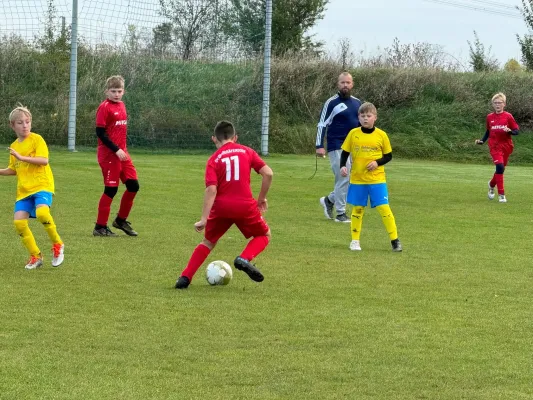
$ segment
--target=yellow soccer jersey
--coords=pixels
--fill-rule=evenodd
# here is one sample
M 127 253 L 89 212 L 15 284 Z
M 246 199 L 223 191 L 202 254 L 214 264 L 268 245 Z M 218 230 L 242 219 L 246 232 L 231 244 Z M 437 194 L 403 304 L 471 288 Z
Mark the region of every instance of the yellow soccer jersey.
M 54 193 L 54 178 L 49 164 L 43 166 L 20 161 L 11 155 L 8 167 L 16 172 L 17 178 L 17 194 L 16 201 L 20 200 L 40 191 L 46 191 Z M 44 139 L 38 134 L 31 132 L 22 142 L 16 141 L 11 144 L 11 147 L 23 156 L 49 158 L 48 148 Z
M 371 133 L 364 133 L 360 127 L 350 131 L 342 146 L 342 150 L 346 151 L 351 153 L 352 163 L 350 179 L 350 183 L 355 184 L 370 184 L 385 183 L 386 181 L 384 166 L 380 166 L 373 171 L 369 171 L 365 168 L 370 162 L 382 158 L 383 154 L 392 153 L 392 148 L 388 136 L 384 131 L 377 128 Z

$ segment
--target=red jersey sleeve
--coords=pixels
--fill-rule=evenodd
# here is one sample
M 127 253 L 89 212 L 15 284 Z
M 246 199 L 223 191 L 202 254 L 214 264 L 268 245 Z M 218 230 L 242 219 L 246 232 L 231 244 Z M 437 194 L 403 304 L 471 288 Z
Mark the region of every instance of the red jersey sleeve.
M 518 130 L 519 128 L 519 127 L 512 114 L 509 113 L 508 116 L 508 127 L 512 130 Z
M 250 157 L 251 161 L 250 166 L 258 173 L 266 164 L 261 158 L 258 154 L 258 153 L 251 149 L 251 153 Z
M 213 160 L 209 159 L 206 166 L 205 177 L 205 183 L 206 187 L 213 186 L 211 185 L 218 186 L 218 180 L 216 171 Z
M 108 112 L 107 107 L 103 104 L 101 104 L 97 111 L 96 116 L 96 126 L 99 127 L 107 128 L 107 120 Z

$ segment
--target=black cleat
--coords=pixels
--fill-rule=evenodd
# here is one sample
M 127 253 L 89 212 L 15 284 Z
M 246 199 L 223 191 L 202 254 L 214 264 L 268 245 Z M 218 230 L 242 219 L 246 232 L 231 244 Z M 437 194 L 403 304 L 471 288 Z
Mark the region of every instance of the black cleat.
M 108 226 L 95 226 L 94 230 L 93 231 L 93 236 L 103 236 L 116 237 L 117 235 L 110 230 Z
M 138 236 L 138 233 L 132 229 L 130 222 L 121 219 L 117 217 L 113 223 L 112 226 L 123 231 L 124 232 L 129 236 Z
M 235 268 L 244 272 L 255 282 L 262 282 L 264 279 L 264 277 L 260 271 L 249 261 L 239 256 L 235 259 L 234 264 Z
M 391 241 L 392 249 L 393 252 L 402 252 L 403 248 L 402 249 L 402 245 L 399 239 L 396 239 Z
M 189 287 L 190 281 L 188 277 L 184 276 L 180 276 L 176 282 L 175 287 L 177 289 L 185 289 Z

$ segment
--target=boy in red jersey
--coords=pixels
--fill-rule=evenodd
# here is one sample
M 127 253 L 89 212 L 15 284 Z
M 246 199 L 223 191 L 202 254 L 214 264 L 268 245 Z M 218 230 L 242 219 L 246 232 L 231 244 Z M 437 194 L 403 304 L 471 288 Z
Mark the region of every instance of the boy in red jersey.
M 127 151 L 127 114 L 125 106 L 121 100 L 124 93 L 124 79 L 120 76 L 112 76 L 107 79 L 105 92 L 107 99 L 100 104 L 96 114 L 96 134 L 98 138 L 97 158 L 103 175 L 105 188 L 98 205 L 98 216 L 93 232 L 93 236 L 117 236 L 107 225 L 110 213 L 112 201 L 118 190 L 119 180 L 125 184 L 126 190 L 122 196 L 118 214 L 112 226 L 121 230 L 130 236 L 138 236 L 137 232 L 133 230 L 130 223 L 126 220 L 132 208 L 134 199 L 139 189 L 139 184 L 136 170 Z
M 264 278 L 262 274 L 250 261 L 262 252 L 269 243 L 271 235 L 270 229 L 261 214 L 267 210 L 267 201 L 266 197 L 272 182 L 273 172 L 253 149 L 236 143 L 237 137 L 233 125 L 227 121 L 220 121 L 216 125 L 212 139 L 218 150 L 208 159 L 205 175 L 205 183 L 206 187 L 201 220 L 195 223 L 197 233 L 205 229 L 204 239 L 195 249 L 187 265 L 175 285 L 175 289 L 187 289 L 194 275 L 203 263 L 218 241 L 234 223 L 246 238 L 252 237 L 243 251 L 234 261 L 235 268 L 244 272 L 254 281 L 261 282 Z M 250 173 L 252 169 L 262 176 L 262 184 L 257 201 L 253 197 L 250 184 Z
M 506 96 L 502 93 L 497 93 L 492 98 L 492 105 L 495 111 L 487 115 L 486 122 L 486 131 L 483 138 L 474 142 L 477 144 L 483 144 L 488 138 L 488 144 L 490 153 L 496 168 L 493 178 L 488 182 L 488 197 L 491 201 L 495 196 L 494 188 L 497 188 L 500 203 L 507 203 L 504 190 L 504 183 L 503 174 L 508 162 L 509 157 L 513 151 L 514 145 L 512 139 L 512 135 L 518 135 L 519 131 L 519 127 L 514 118 L 510 113 L 504 111 L 506 103 Z

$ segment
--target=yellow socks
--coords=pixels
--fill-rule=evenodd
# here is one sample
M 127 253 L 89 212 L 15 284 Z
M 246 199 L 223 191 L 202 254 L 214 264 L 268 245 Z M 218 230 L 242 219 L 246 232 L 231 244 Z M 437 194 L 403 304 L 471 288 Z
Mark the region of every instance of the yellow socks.
M 38 220 L 42 223 L 49 237 L 53 244 L 63 244 L 59 235 L 57 231 L 55 223 L 50 213 L 49 207 L 45 206 L 36 209 L 36 216 Z
M 383 223 L 389 235 L 391 241 L 397 239 L 398 239 L 397 227 L 395 221 L 394 215 L 393 215 L 390 207 L 387 203 L 386 205 L 382 205 L 376 207 L 382 218 Z
M 37 245 L 34 237 L 28 225 L 28 219 L 22 220 L 15 220 L 14 222 L 15 228 L 18 234 L 21 238 L 23 244 L 32 256 L 40 256 L 40 251 Z
M 351 232 L 352 240 L 359 240 L 362 227 L 362 223 L 364 212 L 364 207 L 359 206 L 355 206 L 352 208 L 351 221 Z

